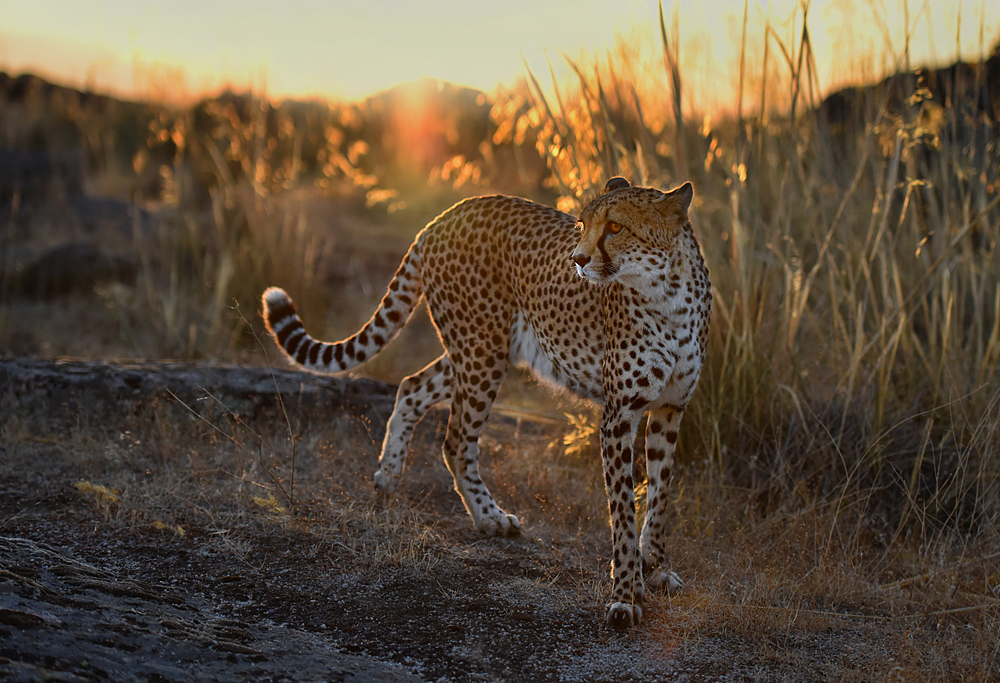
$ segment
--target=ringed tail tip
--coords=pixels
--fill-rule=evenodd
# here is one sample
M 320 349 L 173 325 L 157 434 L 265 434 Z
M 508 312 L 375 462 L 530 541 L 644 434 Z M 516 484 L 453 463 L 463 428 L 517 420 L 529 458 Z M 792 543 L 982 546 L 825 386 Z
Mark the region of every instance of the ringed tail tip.
M 276 287 L 270 287 L 262 294 L 263 316 L 268 331 L 273 334 L 279 323 L 291 316 L 297 316 L 297 310 L 292 300 L 283 289 Z

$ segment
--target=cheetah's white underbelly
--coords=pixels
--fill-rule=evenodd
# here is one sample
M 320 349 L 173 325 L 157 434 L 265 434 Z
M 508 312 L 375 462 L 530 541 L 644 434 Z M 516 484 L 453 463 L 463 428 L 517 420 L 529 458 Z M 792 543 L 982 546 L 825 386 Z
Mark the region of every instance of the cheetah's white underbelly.
M 509 356 L 511 363 L 517 366 L 530 369 L 538 378 L 549 381 L 561 386 L 565 386 L 565 381 L 557 371 L 551 359 L 545 352 L 533 328 L 523 315 L 518 314 L 511 329 L 511 340 Z

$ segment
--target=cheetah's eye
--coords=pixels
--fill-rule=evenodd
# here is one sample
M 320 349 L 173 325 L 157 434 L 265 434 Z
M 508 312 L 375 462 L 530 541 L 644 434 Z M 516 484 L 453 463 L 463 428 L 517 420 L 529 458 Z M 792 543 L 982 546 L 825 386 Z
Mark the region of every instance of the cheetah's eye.
M 623 228 L 621 224 L 615 221 L 608 221 L 605 225 L 605 229 L 612 234 L 616 234 L 620 233 Z

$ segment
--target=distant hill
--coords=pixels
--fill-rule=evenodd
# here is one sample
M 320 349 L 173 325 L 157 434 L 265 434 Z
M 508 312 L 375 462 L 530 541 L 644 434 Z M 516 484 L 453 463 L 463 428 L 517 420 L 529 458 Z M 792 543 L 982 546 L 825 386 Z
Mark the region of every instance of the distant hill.
M 479 162 L 488 154 L 495 175 L 519 175 L 527 193 L 539 188 L 547 171 L 530 130 L 522 141 L 494 142 L 498 122 L 491 120 L 492 101 L 480 91 L 427 78 L 402 84 L 355 103 L 286 100 L 272 103 L 251 93 L 224 92 L 186 107 L 173 107 L 153 102 L 130 101 L 52 83 L 31 74 L 12 76 L 0 71 L 0 202 L 7 202 L 16 192 L 22 199 L 44 195 L 54 187 L 71 194 L 79 192 L 90 173 L 133 178 L 131 191 L 145 198 L 157 198 L 180 187 L 194 203 L 207 201 L 212 186 L 245 178 L 275 189 L 303 180 L 346 176 L 362 185 L 374 183 L 391 186 L 425 183 L 433 170 L 453 160 Z M 927 122 L 926 131 L 994 136 L 1000 135 L 1000 44 L 983 64 L 960 63 L 888 77 L 877 83 L 846 88 L 828 95 L 814 112 L 835 150 L 854 150 L 884 100 L 888 115 Z M 946 128 L 943 112 L 976 125 Z M 510 172 L 515 157 L 519 174 Z
M 24 198 L 46 194 L 55 182 L 71 194 L 80 191 L 86 170 L 100 164 L 110 148 L 127 161 L 146 143 L 146 132 L 152 113 L 146 103 L 125 101 L 105 95 L 54 84 L 31 74 L 12 76 L 0 71 L 0 200 L 7 200 L 16 192 Z
M 884 103 L 885 115 L 917 121 L 921 128 L 921 134 L 959 136 L 951 141 L 961 145 L 975 142 L 969 135 L 985 135 L 982 144 L 994 141 L 1000 132 L 1000 43 L 996 44 L 988 58 L 980 63 L 957 62 L 941 68 L 919 68 L 910 73 L 894 74 L 874 84 L 853 86 L 832 93 L 822 101 L 817 112 L 821 122 L 825 123 L 836 143 L 834 149 L 855 149 L 854 139 L 866 134 L 866 126 L 874 120 Z M 948 126 L 948 120 L 961 121 L 963 125 Z
M 71 191 L 78 191 L 85 173 L 114 169 L 127 172 L 130 167 L 145 177 L 137 182 L 146 195 L 162 191 L 159 168 L 180 162 L 189 168 L 195 192 L 218 181 L 218 155 L 228 159 L 226 172 L 235 178 L 249 171 L 246 156 L 258 151 L 248 136 L 256 137 L 276 183 L 284 182 L 293 164 L 298 174 L 317 176 L 351 167 L 359 173 L 425 180 L 430 170 L 459 155 L 468 160 L 479 159 L 482 144 L 491 138 L 490 99 L 480 91 L 430 79 L 400 85 L 353 104 L 287 100 L 279 102 L 263 101 L 252 93 L 223 92 L 182 109 L 153 102 L 130 101 L 56 84 L 30 74 L 13 76 L 0 72 L 0 199 L 16 192 L 26 196 L 46 192 L 55 176 Z

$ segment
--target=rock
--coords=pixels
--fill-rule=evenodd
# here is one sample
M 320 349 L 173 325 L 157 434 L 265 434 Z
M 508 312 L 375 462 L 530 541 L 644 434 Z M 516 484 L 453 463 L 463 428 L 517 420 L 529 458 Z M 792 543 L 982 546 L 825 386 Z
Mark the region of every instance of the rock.
M 109 256 L 93 245 L 84 243 L 69 243 L 48 250 L 13 275 L 12 290 L 26 296 L 47 299 L 74 293 L 87 293 L 99 285 L 117 281 L 130 283 L 134 282 L 138 270 L 135 261 L 119 256 Z
M 82 193 L 83 188 L 83 165 L 80 155 L 74 151 L 60 151 L 48 149 L 0 149 L 0 200 L 7 204 L 15 195 L 19 197 L 21 202 L 34 200 L 46 197 L 54 190 L 59 189 L 66 195 Z
M 170 406 L 185 411 L 194 406 L 201 410 L 224 404 L 226 410 L 245 418 L 281 416 L 282 404 L 285 410 L 318 414 L 328 418 L 345 411 L 365 417 L 375 425 L 384 425 L 392 409 L 396 389 L 392 385 L 370 379 L 327 376 L 291 370 L 173 362 L 139 362 L 121 363 L 7 358 L 0 360 L 0 392 L 2 400 L 17 405 L 21 414 L 39 416 L 48 421 L 71 420 L 79 414 L 98 416 L 110 412 L 136 411 L 145 406 Z M 204 401 L 209 395 L 218 400 Z
M 131 239 L 137 232 L 141 235 L 146 235 L 153 219 L 152 214 L 144 209 L 130 202 L 114 197 L 79 194 L 66 197 L 67 208 L 83 233 L 98 239 Z

